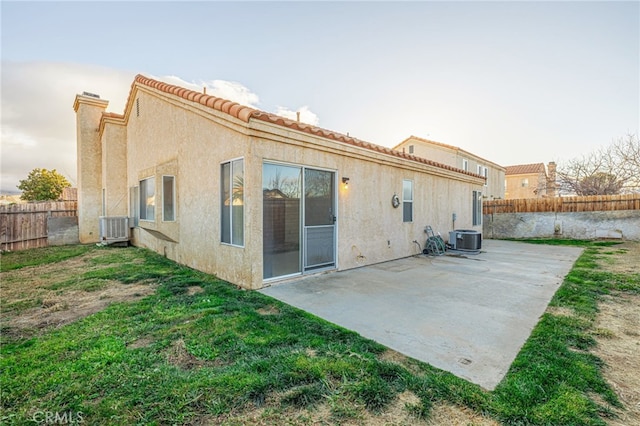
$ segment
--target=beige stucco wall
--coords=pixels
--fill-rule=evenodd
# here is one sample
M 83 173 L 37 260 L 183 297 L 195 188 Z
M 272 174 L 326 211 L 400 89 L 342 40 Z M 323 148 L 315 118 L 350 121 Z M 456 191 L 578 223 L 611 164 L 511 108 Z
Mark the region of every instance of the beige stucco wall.
M 104 129 L 101 136 L 102 156 L 102 180 L 101 184 L 104 192 L 104 202 L 105 200 L 104 213 L 105 216 L 128 216 L 127 162 L 126 159 L 126 128 L 120 120 L 108 120 L 109 125 L 105 125 Z
M 418 254 L 425 241 L 424 226 L 430 225 L 444 236 L 452 229 L 452 213 L 457 215 L 456 228 L 472 229 L 472 190 L 483 190 L 482 179 L 352 146 L 254 119 L 247 124 L 231 116 L 143 86 L 135 86 L 127 112 L 126 129 L 118 130 L 118 135 L 126 140 L 126 184 L 124 200 L 129 201 L 129 188 L 138 186 L 141 179 L 154 177 L 156 181 L 156 212 L 154 221 L 142 221 L 132 234 L 134 244 L 147 247 L 181 263 L 247 288 L 263 287 L 262 243 L 262 169 L 264 162 L 272 161 L 319 168 L 335 171 L 338 185 L 337 254 L 338 269 L 345 269 Z M 238 158 L 244 158 L 244 248 L 220 243 L 220 164 Z M 176 222 L 165 222 L 162 217 L 161 175 L 174 175 L 176 180 Z M 394 210 L 390 200 L 395 193 L 402 198 L 402 179 L 414 181 L 414 221 L 402 223 L 402 206 Z M 348 190 L 341 183 L 341 177 L 350 177 Z M 109 128 L 116 123 L 106 123 L 104 135 L 111 135 Z M 109 177 L 104 182 L 109 187 Z
M 250 148 L 246 131 L 239 122 L 226 114 L 218 113 L 219 119 L 212 117 L 209 110 L 199 105 L 195 106 L 184 105 L 181 100 L 168 96 L 168 100 L 175 99 L 175 103 L 168 102 L 152 89 L 141 88 L 135 92 L 134 106 L 129 117 L 127 137 L 128 141 L 128 187 L 138 186 L 141 178 L 156 177 L 156 213 L 154 221 L 140 221 L 140 227 L 133 231 L 134 243 L 152 249 L 188 266 L 214 274 L 225 280 L 247 287 L 254 286 L 259 265 L 254 266 L 253 261 L 260 252 L 256 246 L 256 236 L 247 231 L 254 226 L 251 216 L 245 215 L 245 247 L 241 248 L 222 244 L 220 234 L 220 163 L 245 155 Z M 162 217 L 161 175 L 175 175 L 176 193 L 176 222 L 164 222 Z M 248 173 L 246 185 L 262 185 L 253 181 L 253 175 Z
M 513 174 L 506 177 L 506 184 L 505 199 L 536 198 L 546 196 L 546 182 L 544 173 L 534 173 L 530 174 Z M 528 186 L 522 186 L 523 179 L 528 179 Z
M 108 105 L 108 101 L 84 95 L 77 95 L 74 104 L 76 115 L 77 153 L 78 216 L 79 238 L 81 243 L 88 243 L 99 242 L 99 224 L 98 219 L 102 211 L 102 147 L 98 131 L 101 115 Z

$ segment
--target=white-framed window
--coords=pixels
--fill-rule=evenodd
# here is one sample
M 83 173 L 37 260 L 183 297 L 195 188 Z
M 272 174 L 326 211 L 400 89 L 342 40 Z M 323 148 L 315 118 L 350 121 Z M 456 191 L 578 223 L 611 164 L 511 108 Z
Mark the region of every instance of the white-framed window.
M 403 180 L 403 222 L 413 222 L 413 181 L 409 180 Z
M 133 221 L 133 226 L 137 227 L 139 224 L 139 199 L 140 201 L 139 192 L 139 186 L 129 187 L 129 208 L 130 216 Z
M 139 213 L 139 219 L 146 221 L 155 221 L 155 176 L 141 180 L 139 183 Z
M 472 223 L 474 226 L 478 225 L 482 225 L 482 191 L 472 191 Z
M 175 177 L 170 175 L 162 175 L 162 183 L 163 187 L 162 191 L 163 195 L 163 215 L 162 220 L 166 222 L 171 222 L 176 220 L 176 204 Z
M 244 160 L 241 158 L 221 164 L 221 242 L 227 244 L 238 246 L 244 246 Z
M 478 165 L 477 168 L 478 169 L 477 173 L 485 178 L 485 181 L 484 186 L 487 186 L 488 182 L 488 169 L 486 166 Z
M 413 154 L 414 152 L 414 145 L 409 145 L 409 154 Z
M 527 178 L 523 178 L 521 181 L 521 187 L 529 187 L 529 179 Z
M 468 171 L 468 160 L 466 159 L 462 159 L 462 170 L 467 171 Z

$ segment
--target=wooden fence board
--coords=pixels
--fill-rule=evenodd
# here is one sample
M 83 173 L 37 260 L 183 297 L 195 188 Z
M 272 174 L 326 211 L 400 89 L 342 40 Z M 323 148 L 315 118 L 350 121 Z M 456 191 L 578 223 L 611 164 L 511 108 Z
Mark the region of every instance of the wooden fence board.
M 0 250 L 21 250 L 48 246 L 48 240 L 47 217 L 70 217 L 77 216 L 77 201 L 53 201 L 46 202 L 4 205 L 0 206 Z
M 640 194 L 626 194 L 622 195 L 607 195 L 564 197 L 535 198 L 525 199 L 487 200 L 483 201 L 483 214 L 506 213 L 547 212 L 582 212 L 605 211 L 628 210 L 640 210 Z

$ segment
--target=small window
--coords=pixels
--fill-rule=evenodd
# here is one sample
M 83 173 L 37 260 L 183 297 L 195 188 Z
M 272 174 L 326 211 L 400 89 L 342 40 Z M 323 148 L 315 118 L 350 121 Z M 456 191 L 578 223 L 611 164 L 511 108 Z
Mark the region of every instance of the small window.
M 472 224 L 475 226 L 482 225 L 482 191 L 472 191 L 472 198 L 473 196 L 472 205 Z
M 129 209 L 130 215 L 133 220 L 133 226 L 139 226 L 139 187 L 135 186 L 130 188 Z
M 175 221 L 175 176 L 163 176 L 163 221 Z
M 521 181 L 521 186 L 524 187 L 529 187 L 529 182 L 528 178 L 523 178 Z
M 413 154 L 414 152 L 414 145 L 409 145 L 409 154 Z
M 462 159 L 462 168 L 464 171 L 468 171 L 468 160 L 466 159 Z
M 140 181 L 139 184 L 139 192 L 140 196 L 139 200 L 140 212 L 139 216 L 140 220 L 153 221 L 155 220 L 155 178 L 151 177 Z
M 403 222 L 413 222 L 413 182 L 410 180 L 403 180 Z
M 233 245 L 244 246 L 244 198 L 243 194 L 244 186 L 244 172 L 243 159 L 241 159 L 221 164 L 221 242 Z

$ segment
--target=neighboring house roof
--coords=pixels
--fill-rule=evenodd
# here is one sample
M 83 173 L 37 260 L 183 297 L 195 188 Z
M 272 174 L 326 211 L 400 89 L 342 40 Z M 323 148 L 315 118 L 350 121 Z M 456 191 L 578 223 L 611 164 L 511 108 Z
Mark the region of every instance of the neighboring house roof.
M 258 120 L 314 135 L 350 145 L 393 156 L 476 177 L 485 178 L 483 176 L 454 167 L 370 143 L 342 134 L 286 118 L 239 104 L 238 103 L 162 82 L 138 74 L 135 78 L 130 91 L 125 108 L 125 114 L 103 113 L 103 122 L 107 119 L 127 119 L 128 115 L 133 107 L 132 96 L 136 85 L 146 86 L 168 94 L 174 95 L 188 101 L 194 102 L 232 116 L 247 123 L 252 119 Z M 101 127 L 105 124 L 101 123 Z
M 263 196 L 264 198 L 275 199 L 281 199 L 288 198 L 281 190 L 277 189 L 263 189 Z
M 469 156 L 473 157 L 493 166 L 500 169 L 505 168 L 489 160 L 487 160 L 477 155 L 463 149 L 459 147 L 423 138 L 412 135 L 396 145 L 393 149 L 398 150 L 400 146 L 410 141 L 417 141 L 422 142 L 433 145 L 439 146 Z
M 520 165 L 506 166 L 506 170 L 505 175 L 509 175 L 532 174 L 545 173 L 545 167 L 543 163 L 534 163 L 532 164 L 526 164 Z

